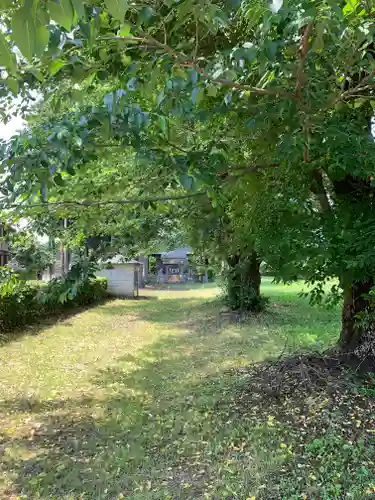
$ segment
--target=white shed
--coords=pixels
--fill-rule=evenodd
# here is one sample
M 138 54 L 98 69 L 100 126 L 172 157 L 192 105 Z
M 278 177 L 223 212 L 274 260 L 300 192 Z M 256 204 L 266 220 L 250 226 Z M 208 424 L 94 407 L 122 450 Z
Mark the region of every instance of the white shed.
M 126 261 L 122 255 L 117 255 L 112 258 L 100 262 L 101 269 L 95 274 L 99 277 L 105 277 L 108 281 L 108 287 L 107 291 L 111 295 L 122 297 L 137 297 L 139 293 L 139 267 L 142 265 L 136 260 Z

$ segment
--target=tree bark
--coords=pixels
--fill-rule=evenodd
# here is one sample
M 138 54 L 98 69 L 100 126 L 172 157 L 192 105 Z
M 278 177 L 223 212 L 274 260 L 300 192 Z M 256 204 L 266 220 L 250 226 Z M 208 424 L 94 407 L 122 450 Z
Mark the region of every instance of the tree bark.
M 260 261 L 256 252 L 254 250 L 249 258 L 248 263 L 248 274 L 247 278 L 248 282 L 253 288 L 256 295 L 259 296 L 260 294 L 261 277 L 260 270 Z
M 246 301 L 247 296 L 252 288 L 254 297 L 260 297 L 261 274 L 260 273 L 260 259 L 255 251 L 251 251 L 244 255 L 237 254 L 230 257 L 227 260 L 230 270 L 227 277 L 228 283 L 227 292 L 233 309 L 251 309 L 248 301 Z M 258 308 L 259 304 L 254 304 L 254 310 Z
M 342 351 L 361 357 L 361 346 L 363 355 L 366 350 L 363 345 L 369 341 L 371 336 L 375 337 L 375 321 L 370 317 L 373 314 L 371 305 L 369 300 L 368 295 L 374 285 L 374 279 L 352 282 L 344 287 L 344 301 L 342 311 L 342 326 L 339 344 Z

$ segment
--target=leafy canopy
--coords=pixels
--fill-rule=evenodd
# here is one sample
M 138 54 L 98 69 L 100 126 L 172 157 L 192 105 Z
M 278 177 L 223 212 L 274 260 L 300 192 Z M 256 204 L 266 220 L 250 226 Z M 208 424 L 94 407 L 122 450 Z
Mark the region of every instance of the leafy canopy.
M 6 175 L 4 195 L 9 203 L 26 206 L 37 201 L 47 202 L 56 199 L 56 187 L 100 159 L 104 148 L 118 146 L 142 168 L 160 172 L 157 190 L 168 190 L 170 178 L 180 182 L 172 190 L 205 191 L 214 204 L 221 203 L 224 183 L 233 183 L 235 189 L 249 196 L 240 226 L 285 276 L 301 271 L 312 281 L 334 276 L 358 279 L 374 274 L 370 228 L 372 220 L 372 181 L 375 147 L 369 135 L 369 120 L 373 112 L 375 80 L 373 50 L 375 8 L 372 1 L 351 0 L 340 2 L 329 0 L 230 2 L 193 1 L 128 4 L 124 2 L 34 1 L 16 7 L 3 1 L 2 22 L 8 28 L 1 35 L 1 44 L 5 49 L 0 63 L 6 68 L 2 84 L 4 98 L 10 92 L 25 96 L 38 89 L 51 103 L 55 112 L 34 131 L 18 138 L 3 150 L 3 168 Z M 89 103 L 85 93 L 96 92 L 103 82 L 107 86 L 105 96 Z M 59 111 L 68 98 L 73 102 L 71 109 Z M 285 267 L 284 256 L 292 257 L 292 270 Z M 20 42 L 21 27 L 29 35 Z M 144 182 L 148 190 L 153 183 Z

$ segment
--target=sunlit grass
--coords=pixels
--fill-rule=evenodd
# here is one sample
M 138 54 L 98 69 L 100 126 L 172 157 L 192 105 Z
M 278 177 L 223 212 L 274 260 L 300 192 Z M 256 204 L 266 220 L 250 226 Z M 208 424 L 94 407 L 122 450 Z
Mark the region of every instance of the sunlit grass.
M 268 313 L 248 319 L 245 324 L 227 324 L 220 315 L 221 306 L 216 298 L 220 290 L 214 285 L 144 291 L 145 301 L 114 300 L 55 324 L 35 329 L 0 349 L 0 424 L 2 453 L 2 498 L 90 498 L 97 499 L 130 498 L 134 499 L 195 498 L 244 498 L 262 495 L 264 482 L 277 470 L 282 460 L 273 445 L 272 429 L 257 429 L 252 419 L 233 416 L 227 406 L 235 400 L 234 381 L 228 370 L 277 356 L 282 350 L 320 349 L 334 342 L 338 333 L 339 312 L 311 308 L 306 301 L 298 296 L 302 283 L 287 287 L 272 284 L 269 278 L 263 284 L 263 293 L 272 298 Z M 259 415 L 260 426 L 268 418 L 264 415 Z

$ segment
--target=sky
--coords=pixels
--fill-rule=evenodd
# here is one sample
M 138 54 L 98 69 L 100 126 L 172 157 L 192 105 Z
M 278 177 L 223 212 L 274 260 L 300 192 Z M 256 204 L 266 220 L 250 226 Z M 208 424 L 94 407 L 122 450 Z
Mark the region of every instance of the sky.
M 7 140 L 14 135 L 14 134 L 22 129 L 26 122 L 25 122 L 20 116 L 12 118 L 6 125 L 2 122 L 0 122 L 0 139 L 4 139 Z

